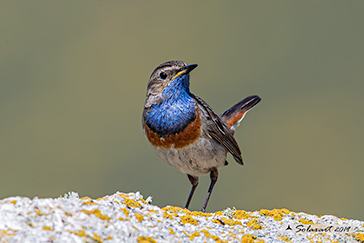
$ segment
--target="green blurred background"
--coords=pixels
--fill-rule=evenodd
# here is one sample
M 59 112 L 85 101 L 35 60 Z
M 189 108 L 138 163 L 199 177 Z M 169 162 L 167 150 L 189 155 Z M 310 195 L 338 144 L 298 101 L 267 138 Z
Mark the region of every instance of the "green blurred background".
M 0 2 L 0 198 L 18 195 L 32 197 L 56 197 L 71 190 L 95 198 L 119 191 L 125 192 L 140 191 L 144 196 L 153 195 L 153 203 L 159 206 L 171 205 L 184 206 L 191 185 L 185 175 L 164 163 L 153 151 L 143 134 L 141 127 L 141 117 L 149 76 L 156 66 L 168 60 L 182 60 L 190 64 L 198 63 L 199 67 L 191 73 L 191 90 L 211 105 L 218 114 L 246 96 L 258 93 L 263 101 L 248 114 L 235 135 L 243 153 L 245 165 L 241 167 L 229 156 L 230 165 L 220 170 L 220 175 L 207 211 L 221 210 L 233 206 L 239 209 L 250 210 L 281 208 L 321 215 L 328 214 L 364 220 L 363 200 L 364 95 L 364 1 L 358 1 L 92 1 L 5 1 Z M 200 184 L 191 204 L 191 210 L 200 210 L 209 184 L 209 176 L 200 177 Z

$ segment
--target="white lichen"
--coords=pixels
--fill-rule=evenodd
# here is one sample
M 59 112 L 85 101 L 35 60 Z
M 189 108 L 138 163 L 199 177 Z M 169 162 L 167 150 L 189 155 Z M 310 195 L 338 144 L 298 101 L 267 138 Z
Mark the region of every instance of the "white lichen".
M 145 201 L 145 202 L 149 204 L 152 203 L 152 199 L 154 199 L 150 196 L 149 195 Z
M 228 207 L 228 208 L 223 211 L 223 215 L 228 217 L 231 218 L 232 218 L 232 217 L 234 214 L 236 210 L 236 209 L 234 206 L 232 209 Z
M 79 199 L 79 194 L 76 192 L 71 191 L 69 192 L 64 194 L 64 196 L 60 195 L 60 197 L 58 198 L 63 199 Z

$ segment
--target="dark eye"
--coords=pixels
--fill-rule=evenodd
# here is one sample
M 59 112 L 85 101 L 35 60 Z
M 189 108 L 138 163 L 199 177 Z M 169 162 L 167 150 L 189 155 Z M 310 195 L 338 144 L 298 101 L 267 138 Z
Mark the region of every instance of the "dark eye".
M 163 71 L 159 74 L 159 77 L 163 80 L 165 80 L 167 78 L 167 74 Z

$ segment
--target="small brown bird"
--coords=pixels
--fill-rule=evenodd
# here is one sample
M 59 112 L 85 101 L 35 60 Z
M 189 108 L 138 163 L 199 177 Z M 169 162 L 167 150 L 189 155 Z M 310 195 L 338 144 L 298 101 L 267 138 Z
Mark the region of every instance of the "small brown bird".
M 211 182 L 202 210 L 204 213 L 215 183 L 218 177 L 218 168 L 228 164 L 226 160 L 227 152 L 231 153 L 237 163 L 243 165 L 243 161 L 239 147 L 233 136 L 236 128 L 249 110 L 262 100 L 256 95 L 245 98 L 223 113 L 219 116 L 210 108 L 208 104 L 201 99 L 190 92 L 189 85 L 190 72 L 198 66 L 197 64 L 188 65 L 181 61 L 169 61 L 158 66 L 153 72 L 148 82 L 146 98 L 142 119 L 143 130 L 146 137 L 152 145 L 154 150 L 166 163 L 187 174 L 192 186 L 185 208 L 189 207 L 190 202 L 198 183 L 199 176 L 210 173 Z

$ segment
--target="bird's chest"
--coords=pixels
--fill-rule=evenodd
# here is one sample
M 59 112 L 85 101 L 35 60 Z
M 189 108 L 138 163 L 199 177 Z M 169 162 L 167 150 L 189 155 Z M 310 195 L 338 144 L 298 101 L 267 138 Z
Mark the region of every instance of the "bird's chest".
M 183 108 L 177 104 L 173 106 L 165 107 L 159 107 L 156 109 L 150 111 L 145 119 L 144 130 L 146 137 L 153 146 L 165 148 L 183 148 L 196 141 L 201 133 L 201 120 L 200 113 L 194 107 L 191 109 L 187 107 L 185 103 Z

